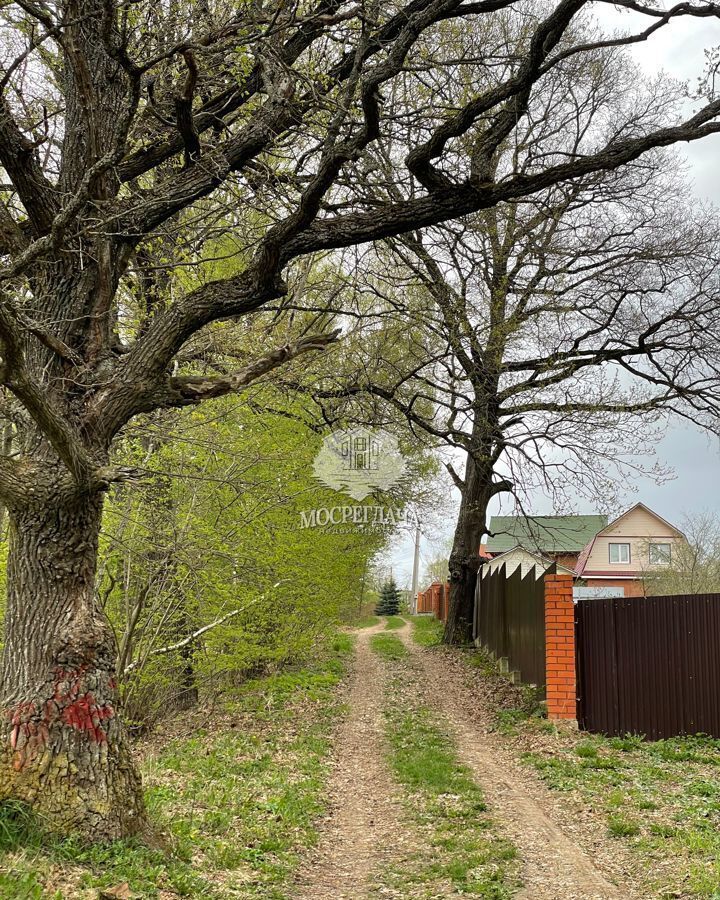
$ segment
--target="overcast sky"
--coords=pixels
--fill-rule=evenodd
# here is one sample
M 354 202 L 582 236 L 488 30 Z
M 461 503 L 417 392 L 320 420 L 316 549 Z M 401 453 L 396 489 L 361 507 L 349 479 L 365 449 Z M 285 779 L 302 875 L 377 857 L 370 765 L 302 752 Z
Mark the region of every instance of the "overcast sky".
M 658 460 L 674 469 L 674 479 L 659 486 L 648 479 L 635 481 L 636 492 L 628 487 L 627 506 L 641 500 L 671 522 L 681 525 L 684 518 L 696 514 L 720 511 L 720 451 L 717 439 L 685 424 L 672 426 L 657 447 Z M 647 42 L 631 49 L 635 59 L 651 76 L 663 72 L 673 77 L 694 83 L 703 70 L 703 48 L 720 45 L 720 25 L 713 19 L 680 19 L 661 31 Z M 688 161 L 695 196 L 720 206 L 720 134 L 678 148 Z M 410 537 L 399 537 L 390 559 L 396 579 L 402 586 L 409 585 L 412 567 L 413 543 Z M 598 2 L 598 16 L 605 28 L 628 28 L 645 17 L 616 12 Z M 429 538 L 423 538 L 421 546 L 421 581 L 424 574 L 424 564 L 435 557 L 439 539 L 437 531 Z M 549 514 L 555 512 L 546 497 L 536 496 L 533 512 Z M 452 515 L 448 515 L 447 537 L 452 534 Z M 457 496 L 448 502 L 457 510 Z M 584 512 L 595 512 L 589 503 Z

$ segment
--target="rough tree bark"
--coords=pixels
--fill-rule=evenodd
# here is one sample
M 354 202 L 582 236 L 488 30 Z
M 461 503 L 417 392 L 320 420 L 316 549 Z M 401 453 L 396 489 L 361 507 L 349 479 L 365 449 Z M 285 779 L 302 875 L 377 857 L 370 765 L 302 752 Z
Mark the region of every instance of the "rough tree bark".
M 453 540 L 453 546 L 449 561 L 449 575 L 450 591 L 447 618 L 443 638 L 444 643 L 458 645 L 467 644 L 472 641 L 472 628 L 474 600 L 479 564 L 478 552 L 472 549 L 473 535 L 477 530 L 470 521 L 475 517 L 472 511 L 472 505 L 465 502 L 463 497 Z
M 0 678 L 0 702 L 3 710 L 0 773 L 0 799 L 13 798 L 27 802 L 56 830 L 69 830 L 92 839 L 114 839 L 147 830 L 138 773 L 133 762 L 126 734 L 118 715 L 117 652 L 113 632 L 98 603 L 95 591 L 95 575 L 103 494 L 69 491 L 63 496 L 49 486 L 40 486 L 33 498 L 10 508 L 10 543 L 5 645 Z

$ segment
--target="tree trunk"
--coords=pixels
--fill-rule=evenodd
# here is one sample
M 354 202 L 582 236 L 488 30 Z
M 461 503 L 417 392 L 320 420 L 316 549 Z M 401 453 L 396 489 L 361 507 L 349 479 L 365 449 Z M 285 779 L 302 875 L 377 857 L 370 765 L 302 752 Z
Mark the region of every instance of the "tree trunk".
M 492 489 L 491 478 L 482 471 L 468 454 L 459 514 L 449 561 L 450 591 L 447 619 L 443 639 L 445 644 L 468 644 L 473 640 L 473 621 L 475 590 L 480 562 L 479 553 L 480 542 L 484 532 L 487 507 Z
M 457 575 L 450 580 L 450 590 L 447 619 L 443 636 L 443 642 L 447 644 L 467 644 L 472 642 L 473 636 L 473 623 L 474 601 L 477 578 L 477 563 L 459 563 L 456 567 Z
M 198 705 L 199 697 L 195 672 L 194 658 L 196 649 L 196 642 L 192 641 L 179 649 L 180 661 L 178 676 L 178 689 L 173 700 L 173 706 L 178 710 L 188 710 Z M 180 618 L 179 640 L 185 639 L 194 631 L 186 607 L 185 609 L 186 599 L 181 593 L 182 612 Z
M 116 651 L 114 635 L 95 595 L 95 578 L 102 500 L 101 495 L 43 498 L 10 511 L 10 544 L 4 650 L 0 672 L 0 702 L 4 713 L 0 722 L 0 800 L 11 799 L 27 802 L 50 831 L 65 833 L 72 832 L 94 840 L 115 839 L 145 831 L 147 826 L 140 780 L 118 712 L 118 692 L 115 669 Z

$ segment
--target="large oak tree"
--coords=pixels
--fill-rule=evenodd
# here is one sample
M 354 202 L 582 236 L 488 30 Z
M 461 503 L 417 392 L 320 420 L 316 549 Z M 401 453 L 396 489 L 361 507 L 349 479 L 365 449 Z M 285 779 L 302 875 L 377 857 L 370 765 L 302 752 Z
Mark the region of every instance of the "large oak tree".
M 2 414 L 12 425 L 12 451 L 0 461 L 0 495 L 11 521 L 4 651 L 0 673 L 0 797 L 29 801 L 54 829 L 73 829 L 97 840 L 140 832 L 147 827 L 139 782 L 118 712 L 114 641 L 95 593 L 96 558 L 104 492 L 128 473 L 112 464 L 112 441 L 134 416 L 152 410 L 196 404 L 234 391 L 293 357 L 330 344 L 337 335 L 311 335 L 243 364 L 238 372 L 211 376 L 177 360 L 196 335 L 222 319 L 247 315 L 287 293 L 287 270 L 298 257 L 415 231 L 638 159 L 647 149 L 720 131 L 720 101 L 711 100 L 686 119 L 639 115 L 631 129 L 562 159 L 538 159 L 522 173 L 498 173 L 493 163 L 498 149 L 522 122 L 534 92 L 561 60 L 593 52 L 585 42 L 564 39 L 575 18 L 592 5 L 585 0 L 539 4 L 501 0 L 414 0 L 410 3 L 276 2 L 174 4 L 107 0 L 20 0 L 1 9 L 0 164 L 4 172 L 0 196 L 0 319 Z M 406 147 L 391 160 L 399 193 L 378 205 L 365 188 L 374 175 L 365 165 L 367 150 L 398 127 L 407 134 Z M 238 264 L 232 275 L 188 288 L 181 269 L 214 249 L 220 230 L 238 232 Z M 478 57 L 455 55 L 454 36 L 469 29 L 483 30 L 495 15 L 522 34 L 521 45 Z M 403 106 L 397 87 L 431 72 L 459 86 L 452 103 Z M 717 16 L 715 4 L 679 5 L 668 13 L 628 0 L 618 5 L 646 12 L 644 31 L 615 43 L 646 39 L 680 15 Z M 129 293 L 144 297 L 141 319 L 127 314 Z
M 712 209 L 685 201 L 692 193 L 677 152 L 657 149 L 618 170 L 592 173 L 444 224 L 386 239 L 362 257 L 363 278 L 348 287 L 359 325 L 345 338 L 355 349 L 356 368 L 342 375 L 336 371 L 316 393 L 327 418 L 342 416 L 371 421 L 399 414 L 424 442 L 453 452 L 448 467 L 461 498 L 449 562 L 451 597 L 445 640 L 450 643 L 470 641 L 480 544 L 488 528 L 488 509 L 498 495 L 512 495 L 521 512 L 527 515 L 537 491 L 551 495 L 556 508 L 574 508 L 582 498 L 608 509 L 627 491 L 628 479 L 643 472 L 662 479 L 666 471 L 651 460 L 655 441 L 672 415 L 717 431 L 720 408 L 720 287 L 717 276 L 720 223 Z M 615 48 L 601 48 L 582 60 L 569 57 L 537 87 L 525 117 L 494 157 L 495 173 L 521 175 L 539 158 L 575 156 L 586 143 L 632 129 L 639 109 L 663 114 L 678 99 L 676 86 L 662 79 L 650 84 Z M 393 194 L 388 165 L 393 149 L 384 145 L 375 162 L 387 172 L 386 193 Z M 352 308 L 349 296 L 336 299 L 339 308 Z

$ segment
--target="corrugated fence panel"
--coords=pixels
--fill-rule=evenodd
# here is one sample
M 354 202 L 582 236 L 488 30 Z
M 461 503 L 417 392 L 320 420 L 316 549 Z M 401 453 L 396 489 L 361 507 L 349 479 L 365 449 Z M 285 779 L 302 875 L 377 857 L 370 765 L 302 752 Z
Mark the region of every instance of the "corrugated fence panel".
M 502 567 L 478 578 L 474 620 L 475 638 L 499 657 L 507 658 L 511 669 L 519 672 L 522 681 L 544 687 L 545 677 L 544 583 L 542 578 L 536 579 L 532 571 L 523 578 L 519 567 L 508 576 Z
M 588 730 L 611 734 L 617 734 L 618 709 L 617 666 L 615 650 L 615 629 L 614 604 L 612 600 L 597 598 L 592 603 L 581 600 L 576 607 L 576 632 L 578 667 L 578 683 L 581 699 L 579 725 Z
M 544 610 L 544 582 L 542 578 L 536 579 L 533 569 L 523 579 L 519 567 L 506 582 L 506 606 L 508 641 L 508 656 L 511 669 L 519 672 L 522 681 L 543 686 L 545 682 L 545 633 Z
M 519 670 L 517 661 L 519 638 L 519 629 L 521 625 L 523 604 L 521 571 L 518 566 L 505 580 L 504 587 L 504 608 L 506 635 L 505 645 L 506 649 L 504 656 L 508 658 L 510 670 Z
M 640 734 L 652 739 L 699 733 L 720 736 L 720 594 L 580 600 L 577 605 L 576 623 L 580 725 L 588 730 L 611 735 Z
M 505 620 L 504 588 L 505 578 L 504 568 L 488 574 L 482 579 L 481 588 L 480 622 L 479 637 L 482 644 L 486 646 L 499 657 L 507 657 L 507 638 Z

